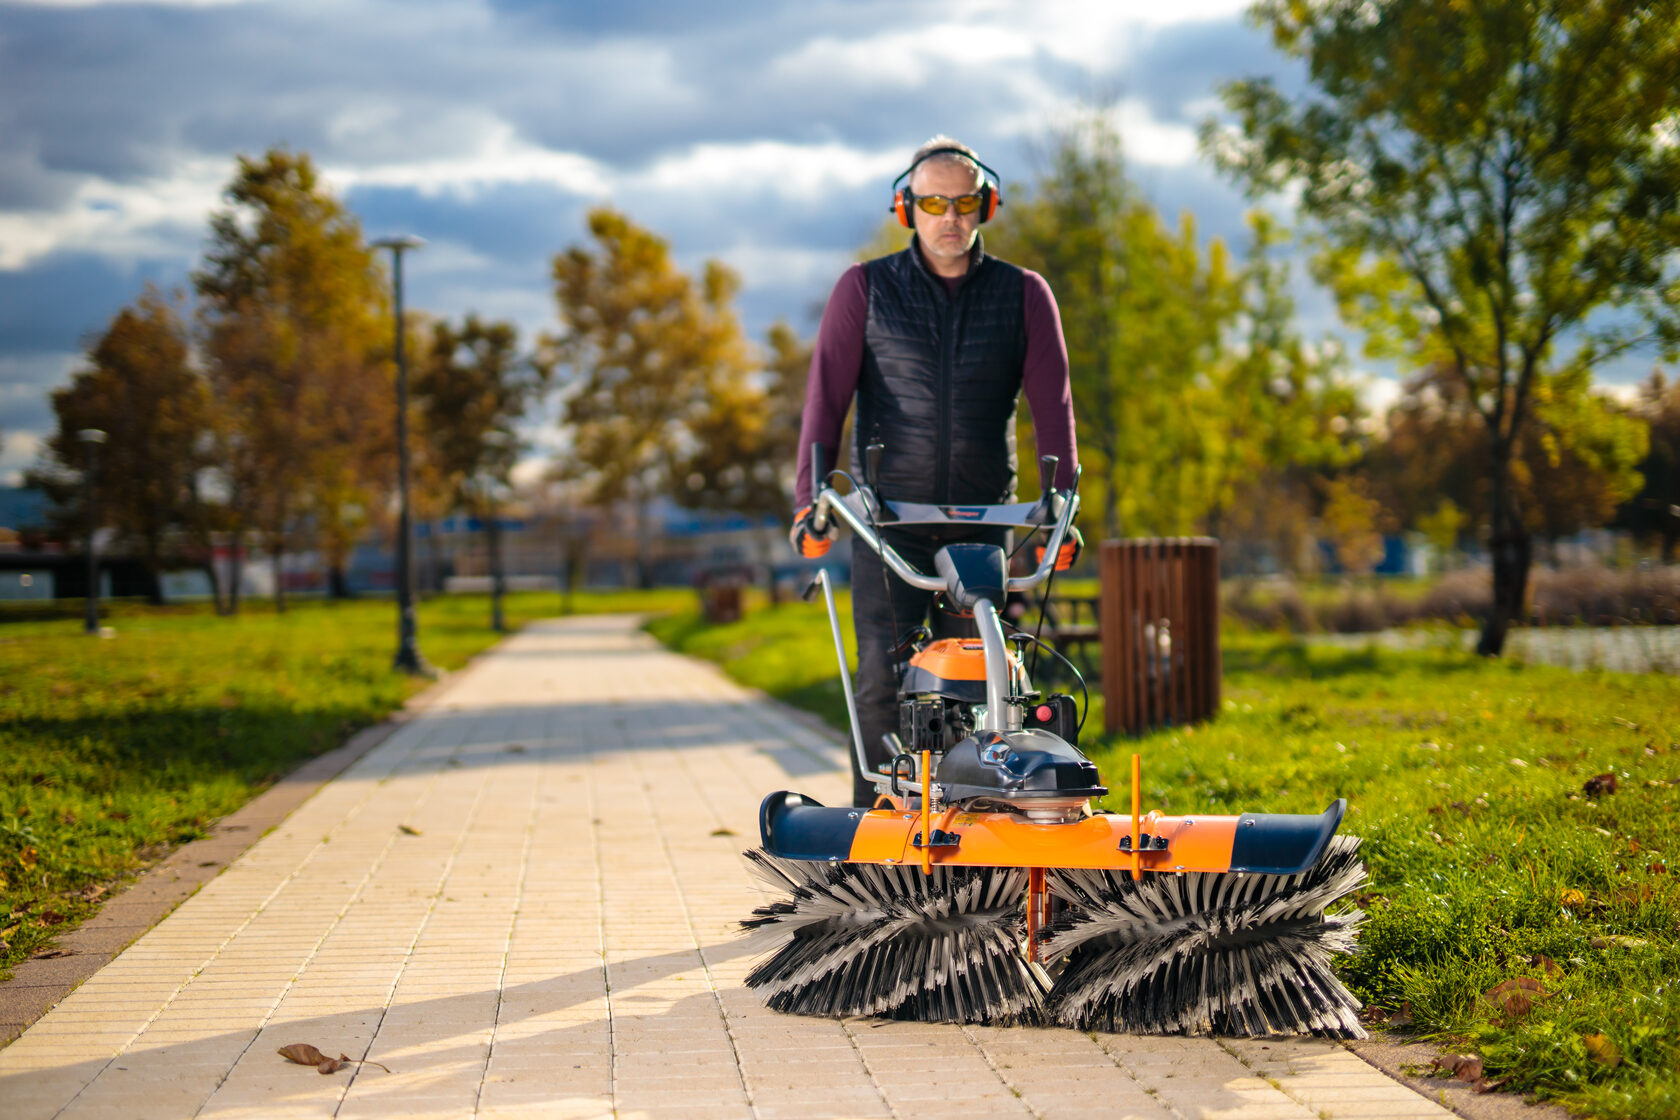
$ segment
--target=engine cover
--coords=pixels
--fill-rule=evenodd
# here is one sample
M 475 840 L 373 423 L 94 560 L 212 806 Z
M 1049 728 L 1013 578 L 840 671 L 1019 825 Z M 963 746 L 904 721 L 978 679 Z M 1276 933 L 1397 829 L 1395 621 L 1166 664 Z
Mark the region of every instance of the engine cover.
M 1075 747 L 1050 732 L 1034 729 L 1010 731 L 987 730 L 975 733 L 950 749 L 937 767 L 936 778 L 947 802 L 960 803 L 978 799 L 998 800 L 1014 804 L 1080 801 L 1107 795 L 1096 766 Z

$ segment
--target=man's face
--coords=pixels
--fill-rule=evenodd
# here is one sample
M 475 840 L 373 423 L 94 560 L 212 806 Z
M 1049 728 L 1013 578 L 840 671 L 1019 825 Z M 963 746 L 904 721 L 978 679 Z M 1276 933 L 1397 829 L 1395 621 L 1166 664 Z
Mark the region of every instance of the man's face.
M 943 215 L 930 215 L 919 208 L 913 208 L 915 227 L 923 253 L 928 257 L 948 262 L 966 258 L 974 245 L 981 217 L 978 210 L 966 215 L 958 214 L 956 206 L 950 206 Z M 941 195 L 951 198 L 978 192 L 982 181 L 973 169 L 957 162 L 939 161 L 924 164 L 915 171 L 911 181 L 912 192 L 917 196 Z

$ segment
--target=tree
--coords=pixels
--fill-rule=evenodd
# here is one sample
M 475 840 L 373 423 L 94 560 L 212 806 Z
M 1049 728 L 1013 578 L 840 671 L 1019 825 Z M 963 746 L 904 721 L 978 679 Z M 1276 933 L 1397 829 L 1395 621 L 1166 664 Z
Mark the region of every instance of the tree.
M 1179 534 L 1215 527 L 1243 483 L 1268 470 L 1347 459 L 1357 397 L 1344 378 L 1339 348 L 1306 342 L 1296 333 L 1287 267 L 1275 259 L 1284 235 L 1270 218 L 1254 214 L 1252 249 L 1244 262 L 1234 262 L 1218 238 L 1203 248 L 1187 214 L 1172 229 L 1126 179 L 1119 136 L 1104 114 L 1094 111 L 1053 138 L 1046 172 L 1025 199 L 1012 199 L 1003 224 L 989 236 L 989 248 L 1045 276 L 1056 295 L 1066 334 L 1080 452 L 1108 536 L 1122 532 Z
M 1330 480 L 1326 486 L 1326 499 L 1322 519 L 1323 529 L 1333 545 L 1338 563 L 1351 576 L 1368 576 L 1383 558 L 1385 551 L 1382 527 L 1385 517 L 1380 503 L 1370 495 L 1368 483 L 1358 475 L 1349 474 Z
M 1286 54 L 1304 61 L 1311 81 L 1299 95 L 1287 96 L 1266 78 L 1226 86 L 1223 99 L 1238 119 L 1234 131 L 1208 126 L 1203 139 L 1222 166 L 1257 194 L 1291 188 L 1325 240 L 1317 264 L 1350 321 L 1366 329 L 1373 355 L 1398 358 L 1415 368 L 1442 367 L 1461 384 L 1463 404 L 1484 426 L 1483 477 L 1488 478 L 1494 595 L 1477 650 L 1496 656 L 1523 605 L 1533 546 L 1516 475 L 1519 450 L 1535 424 L 1537 391 L 1555 377 L 1577 377 L 1639 343 L 1680 339 L 1669 298 L 1677 287 L 1672 247 L 1680 237 L 1680 155 L 1671 95 L 1680 74 L 1680 0 L 1422 0 L 1372 5 L 1341 0 L 1261 0 L 1252 12 Z
M 1421 515 L 1416 522 L 1417 530 L 1422 533 L 1435 550 L 1441 569 L 1445 570 L 1452 564 L 1460 546 L 1460 537 L 1466 522 L 1464 511 L 1449 498 L 1442 497 L 1434 509 Z
M 236 556 L 247 531 L 258 533 L 274 561 L 277 604 L 284 608 L 283 553 L 306 534 L 324 548 L 331 566 L 340 571 L 351 542 L 383 495 L 390 470 L 394 427 L 392 373 L 385 347 L 390 333 L 385 280 L 355 218 L 321 183 L 309 155 L 275 148 L 257 160 L 240 156 L 235 176 L 224 193 L 228 206 L 212 216 L 210 246 L 194 281 L 201 298 L 201 315 Z
M 757 355 L 759 370 L 726 369 L 709 391 L 704 406 L 688 424 L 688 445 L 676 472 L 682 483 L 674 493 L 679 503 L 690 508 L 734 511 L 754 520 L 785 518 L 790 510 L 805 387 L 813 347 L 784 322 L 777 322 L 768 330 L 765 349 Z M 773 598 L 777 591 L 768 547 L 763 558 L 768 588 Z
M 73 375 L 70 384 L 51 393 L 58 429 L 47 439 L 43 463 L 31 472 L 31 482 L 45 488 L 60 511 L 58 519 L 72 537 L 85 528 L 81 480 L 86 451 L 77 434 L 84 429 L 102 429 L 108 436 L 99 457 L 97 501 L 102 524 L 114 530 L 119 543 L 136 554 L 148 573 L 153 601 L 162 601 L 158 577 L 169 558 L 182 554 L 185 540 L 203 544 L 208 514 L 200 493 L 199 477 L 209 464 L 208 394 L 203 379 L 190 365 L 190 338 L 175 305 L 150 288 L 132 305 L 121 309 L 87 352 L 87 366 Z
M 1639 491 L 1642 481 L 1637 468 L 1650 446 L 1649 426 L 1644 418 L 1603 393 L 1592 392 L 1586 371 L 1577 369 L 1547 379 L 1537 386 L 1533 428 L 1519 449 L 1515 474 L 1526 526 L 1554 548 L 1561 539 L 1608 522 L 1621 504 Z
M 596 247 L 573 246 L 554 257 L 553 272 L 562 331 L 547 343 L 555 361 L 569 369 L 562 419 L 572 438 L 572 451 L 561 467 L 561 477 L 583 480 L 592 505 L 628 500 L 638 508 L 641 533 L 647 533 L 647 505 L 656 494 L 674 492 L 690 449 L 690 425 L 701 420 L 714 393 L 735 394 L 748 359 L 746 342 L 731 306 L 739 278 L 719 261 L 706 262 L 698 283 L 675 266 L 665 241 L 615 210 L 602 206 L 591 211 L 587 223 Z M 645 548 L 638 552 L 641 582 L 649 582 Z
M 502 631 L 501 493 L 511 485 L 511 472 L 519 457 L 520 443 L 516 427 L 547 382 L 550 368 L 519 354 L 516 326 L 504 321 L 485 321 L 470 313 L 459 328 L 444 322 L 435 323 L 414 380 L 413 394 L 418 414 L 418 434 L 429 476 L 443 489 L 448 507 L 469 509 L 485 525 L 493 580 L 492 626 Z
M 1639 490 L 1624 506 L 1618 516 L 1618 523 L 1645 538 L 1656 537 L 1661 563 L 1672 564 L 1676 557 L 1676 545 L 1680 543 L 1680 381 L 1668 382 L 1661 371 L 1655 371 L 1641 387 L 1638 410 L 1649 426 L 1649 451 L 1637 469 L 1644 480 Z

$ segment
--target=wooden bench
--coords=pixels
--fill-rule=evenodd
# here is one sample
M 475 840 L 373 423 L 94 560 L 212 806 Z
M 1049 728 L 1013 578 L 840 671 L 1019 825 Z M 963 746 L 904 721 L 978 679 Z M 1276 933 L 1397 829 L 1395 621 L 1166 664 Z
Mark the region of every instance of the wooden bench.
M 1035 632 L 1078 666 L 1088 682 L 1095 680 L 1100 669 L 1100 653 L 1099 598 L 1092 596 L 1054 596 L 1048 602 L 1034 595 L 1020 624 L 1030 633 Z M 1036 630 L 1041 609 L 1043 613 L 1043 630 Z M 1092 655 L 1086 648 L 1093 645 L 1098 646 L 1098 654 Z

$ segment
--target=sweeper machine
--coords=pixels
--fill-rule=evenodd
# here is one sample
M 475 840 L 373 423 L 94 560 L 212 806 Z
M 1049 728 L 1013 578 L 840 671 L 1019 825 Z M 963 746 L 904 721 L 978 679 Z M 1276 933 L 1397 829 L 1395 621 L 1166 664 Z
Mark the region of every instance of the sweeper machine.
M 1078 507 L 1077 486 L 1054 491 L 1055 460 L 1042 461 L 1042 497 L 1034 503 L 952 507 L 881 500 L 872 488 L 881 448 L 868 448 L 863 483 L 822 469 L 821 446 L 814 447 L 815 527 L 839 520 L 907 584 L 942 593 L 947 609 L 972 615 L 979 638 L 934 640 L 918 629 L 900 688 L 900 733 L 886 737 L 891 765 L 873 773 L 864 751 L 828 572 L 813 581 L 827 602 L 859 766 L 879 790 L 874 808 L 827 807 L 795 792 L 773 792 L 761 803 L 761 846 L 743 855 L 777 897 L 742 922 L 765 955 L 746 980 L 778 1011 L 830 1017 L 868 1016 L 956 1023 L 1042 1023 L 1137 1033 L 1362 1036 L 1355 998 L 1332 973 L 1332 956 L 1352 952 L 1363 913 L 1339 902 L 1365 883 L 1357 837 L 1336 834 L 1347 804 L 1339 799 L 1320 815 L 1173 816 L 1140 810 L 1140 756 L 1131 759 L 1130 814 L 1092 811 L 1091 802 L 1108 795 L 1095 766 L 1078 748 L 1079 710 L 1071 695 L 1035 692 L 1022 652 L 1045 643 L 999 619 L 1006 594 L 1050 581 Z M 880 530 L 886 525 L 1005 527 L 1048 536 L 1035 572 L 1012 578 L 1003 546 L 953 542 L 936 552 L 936 575 L 918 571 L 895 552 Z M 834 475 L 853 483 L 844 496 L 829 485 Z

